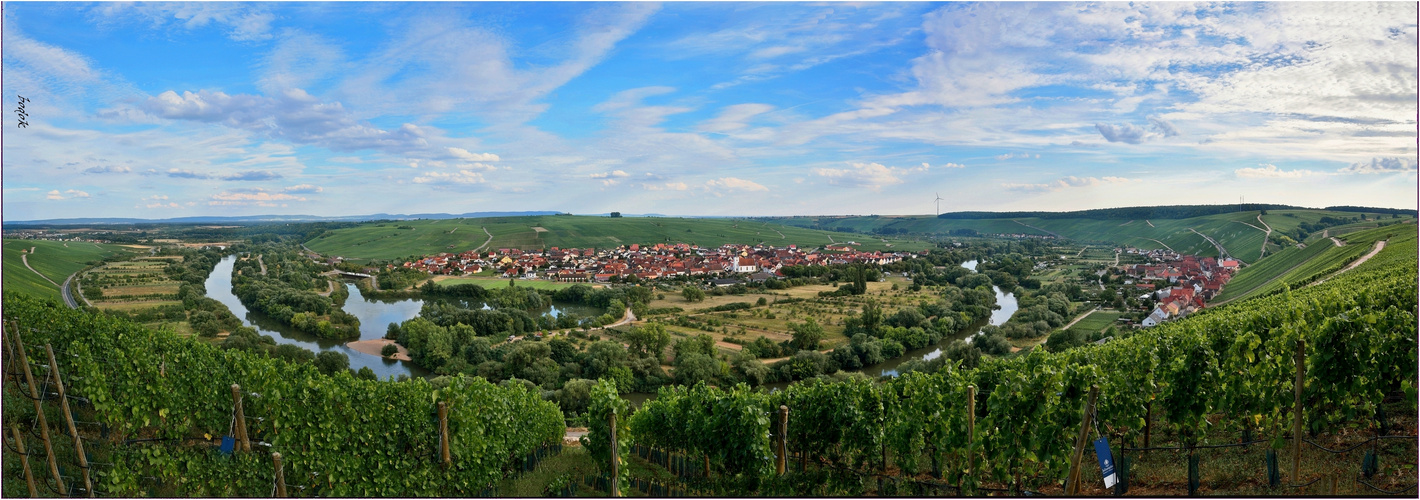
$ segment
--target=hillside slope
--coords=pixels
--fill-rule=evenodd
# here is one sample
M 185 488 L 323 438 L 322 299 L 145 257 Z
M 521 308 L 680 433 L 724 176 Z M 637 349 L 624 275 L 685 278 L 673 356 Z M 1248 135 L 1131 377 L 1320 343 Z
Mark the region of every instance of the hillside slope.
M 5 239 L 3 245 L 3 284 L 3 289 L 55 300 L 60 300 L 59 290 L 55 283 L 62 284 L 69 275 L 82 269 L 90 262 L 133 250 L 116 245 L 75 242 Z M 22 253 L 32 250 L 33 254 Z M 28 260 L 29 268 L 24 264 Z
M 1318 224 L 1322 218 L 1355 219 L 1362 214 L 1354 212 L 1304 209 L 1269 210 L 1259 221 L 1259 211 L 1234 212 L 1179 219 L 1126 220 L 1097 218 L 1022 217 L 957 219 L 926 216 L 870 216 L 769 218 L 764 220 L 806 228 L 884 234 L 911 233 L 916 234 L 959 235 L 968 230 L 984 234 L 1022 234 L 1042 236 L 1051 235 L 1087 243 L 1106 243 L 1149 249 L 1167 248 L 1182 253 L 1218 257 L 1219 251 L 1204 236 L 1218 242 L 1229 255 L 1250 264 L 1256 263 L 1264 256 L 1284 249 L 1273 243 L 1265 243 L 1269 227 L 1275 236 L 1294 235 L 1303 224 Z M 1381 222 L 1391 222 L 1388 214 L 1366 214 L 1367 220 L 1343 227 L 1375 227 L 1377 216 L 1384 217 Z M 1407 214 L 1403 219 L 1414 220 Z
M 634 217 L 544 216 L 406 221 L 370 223 L 353 228 L 335 230 L 306 242 L 307 247 L 319 253 L 357 260 L 401 258 L 443 252 L 461 252 L 475 249 L 502 248 L 535 249 L 555 247 L 568 248 L 609 248 L 629 244 L 685 243 L 714 248 L 727 243 L 814 246 L 857 241 L 861 250 L 919 250 L 931 246 L 924 242 L 889 239 L 885 243 L 881 238 L 857 234 L 809 229 L 759 221 L 736 219 L 709 219 Z

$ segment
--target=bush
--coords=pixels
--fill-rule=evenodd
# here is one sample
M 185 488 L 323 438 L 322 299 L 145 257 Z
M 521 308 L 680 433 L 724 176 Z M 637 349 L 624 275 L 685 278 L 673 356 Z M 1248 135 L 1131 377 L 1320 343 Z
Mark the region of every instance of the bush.
M 385 357 L 392 357 L 398 353 L 398 347 L 394 344 L 387 344 L 381 348 L 381 355 Z

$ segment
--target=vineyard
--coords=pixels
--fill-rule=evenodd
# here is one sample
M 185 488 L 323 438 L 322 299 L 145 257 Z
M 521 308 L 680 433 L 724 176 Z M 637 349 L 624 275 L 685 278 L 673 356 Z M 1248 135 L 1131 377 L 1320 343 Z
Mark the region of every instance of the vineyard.
M 670 467 L 683 467 L 687 458 L 700 478 L 720 477 L 718 482 L 703 483 L 707 494 L 784 493 L 800 495 L 865 494 L 944 494 L 1058 492 L 1086 436 L 1104 436 L 1126 455 L 1169 439 L 1169 448 L 1187 453 L 1189 492 L 1199 488 L 1197 451 L 1249 445 L 1267 448 L 1270 486 L 1311 484 L 1335 477 L 1311 473 L 1277 457 L 1301 456 L 1303 443 L 1330 452 L 1314 440 L 1320 435 L 1370 436 L 1358 445 L 1400 439 L 1414 450 L 1414 427 L 1397 436 L 1388 435 L 1383 403 L 1390 397 L 1412 414 L 1416 405 L 1416 267 L 1413 235 L 1378 260 L 1328 283 L 1221 308 L 1097 346 L 1052 353 L 1036 350 L 1023 357 L 991 359 L 975 369 L 948 368 L 933 374 L 911 373 L 879 385 L 862 378 L 835 382 L 814 379 L 771 394 L 751 391 L 742 385 L 727 390 L 705 386 L 665 389 L 628 419 L 617 417 L 618 437 Z M 624 409 L 610 391 L 598 391 L 592 406 L 590 449 L 605 457 L 612 419 L 605 417 L 612 408 Z M 797 458 L 799 475 L 774 476 L 776 451 L 781 445 Z M 1375 475 L 1374 443 L 1357 482 L 1386 493 L 1365 480 Z M 895 490 L 883 483 L 911 480 L 909 489 Z M 773 424 L 782 407 L 787 415 L 783 431 Z M 620 463 L 627 462 L 628 447 L 620 443 Z
M 438 389 L 422 378 L 397 383 L 360 380 L 344 372 L 326 377 L 309 364 L 299 365 L 238 351 L 217 349 L 192 338 L 143 328 L 129 321 L 88 314 L 6 292 L 5 303 L 5 417 L 8 451 L 28 450 L 16 461 L 11 454 L 4 463 L 4 496 L 24 496 L 31 467 L 38 493 L 47 496 L 271 496 L 279 484 L 291 496 L 472 496 L 484 491 L 529 457 L 541 455 L 564 435 L 564 418 L 558 407 L 517 384 L 498 387 L 481 379 L 461 377 Z M 62 428 L 71 419 L 72 438 Z M 44 359 L 51 348 L 55 362 Z

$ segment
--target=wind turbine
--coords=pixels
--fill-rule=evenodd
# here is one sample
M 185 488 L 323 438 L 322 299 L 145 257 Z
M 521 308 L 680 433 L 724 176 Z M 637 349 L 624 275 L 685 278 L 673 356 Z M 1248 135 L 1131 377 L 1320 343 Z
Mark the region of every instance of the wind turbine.
M 944 199 L 940 197 L 939 193 L 936 193 L 936 197 L 935 201 L 936 205 L 936 215 L 940 216 L 940 201 Z

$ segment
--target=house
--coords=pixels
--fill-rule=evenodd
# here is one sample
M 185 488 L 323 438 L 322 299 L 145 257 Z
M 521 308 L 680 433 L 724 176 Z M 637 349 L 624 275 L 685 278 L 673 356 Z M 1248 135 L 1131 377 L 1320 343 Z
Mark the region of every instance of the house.
M 733 271 L 737 273 L 755 273 L 759 268 L 756 261 L 752 257 L 742 256 L 737 258 Z

